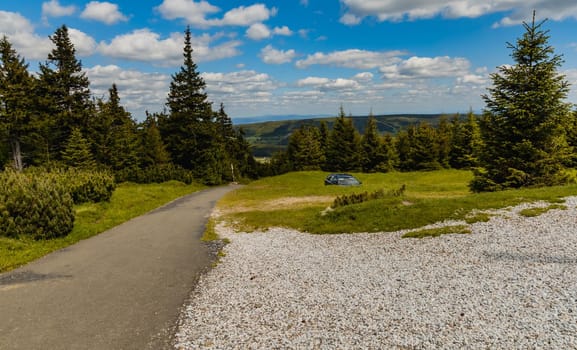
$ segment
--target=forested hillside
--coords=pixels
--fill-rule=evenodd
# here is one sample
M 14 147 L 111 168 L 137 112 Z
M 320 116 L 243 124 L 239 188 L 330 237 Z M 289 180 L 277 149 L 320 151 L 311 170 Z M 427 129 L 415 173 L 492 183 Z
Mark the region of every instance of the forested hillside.
M 332 129 L 337 117 L 301 119 L 271 121 L 243 124 L 240 126 L 243 130 L 247 141 L 252 145 L 253 154 L 257 157 L 269 157 L 277 151 L 285 150 L 288 144 L 289 138 L 292 132 L 304 125 L 319 127 L 322 122 L 326 123 L 328 128 Z M 415 125 L 421 122 L 425 122 L 433 125 L 437 125 L 443 114 L 394 114 L 390 115 L 377 115 L 373 116 L 376 121 L 377 129 L 380 134 L 395 134 L 399 131 L 405 129 L 411 125 Z M 353 125 L 360 133 L 364 133 L 369 116 L 350 116 Z

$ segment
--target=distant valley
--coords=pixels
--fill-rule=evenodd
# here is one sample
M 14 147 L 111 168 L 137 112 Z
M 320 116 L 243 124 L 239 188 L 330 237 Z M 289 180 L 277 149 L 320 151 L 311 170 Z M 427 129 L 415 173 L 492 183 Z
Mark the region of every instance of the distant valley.
M 330 131 L 337 116 L 327 117 L 311 117 L 294 115 L 292 116 L 277 116 L 253 118 L 252 120 L 257 120 L 261 118 L 270 118 L 266 121 L 245 123 L 252 118 L 242 118 L 234 119 L 235 125 L 244 130 L 246 139 L 253 146 L 253 154 L 257 157 L 270 157 L 273 153 L 285 149 L 288 143 L 288 139 L 292 132 L 303 125 L 312 125 L 319 126 L 322 120 L 326 122 Z M 410 125 L 422 122 L 427 122 L 433 125 L 437 124 L 442 116 L 453 116 L 446 114 L 396 114 L 392 115 L 375 115 L 379 132 L 384 133 L 396 134 L 400 130 Z M 352 116 L 353 124 L 360 133 L 364 133 L 365 127 L 367 123 L 368 116 Z

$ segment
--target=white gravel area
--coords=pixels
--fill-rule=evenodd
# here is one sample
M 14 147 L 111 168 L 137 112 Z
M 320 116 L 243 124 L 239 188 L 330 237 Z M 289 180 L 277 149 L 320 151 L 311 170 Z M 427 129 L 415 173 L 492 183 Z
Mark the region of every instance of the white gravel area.
M 175 349 L 531 349 L 577 349 L 577 196 L 565 200 L 568 210 L 552 210 L 538 217 L 528 218 L 517 215 L 519 210 L 544 203 L 525 204 L 497 211 L 490 221 L 471 225 L 472 234 L 445 235 L 437 238 L 404 239 L 400 236 L 406 232 L 315 235 L 277 228 L 255 233 L 237 233 L 221 226 L 219 234 L 232 240 L 225 248 L 226 255 L 216 267 L 203 276 L 189 304 L 183 310 L 176 336 Z M 462 224 L 462 222 L 446 222 L 431 226 Z

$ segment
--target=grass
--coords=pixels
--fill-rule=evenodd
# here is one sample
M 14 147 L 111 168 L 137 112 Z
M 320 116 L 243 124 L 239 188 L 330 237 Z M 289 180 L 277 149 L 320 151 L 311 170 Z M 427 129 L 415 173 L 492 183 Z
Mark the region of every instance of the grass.
M 465 225 L 456 225 L 452 226 L 448 226 L 437 228 L 425 229 L 413 231 L 404 234 L 401 238 L 414 238 L 437 237 L 446 234 L 470 234 L 471 230 L 469 226 Z
M 553 204 L 546 207 L 540 207 L 530 208 L 524 209 L 519 212 L 519 215 L 527 217 L 535 217 L 543 214 L 551 210 L 558 209 L 562 210 L 566 210 L 568 208 L 564 205 L 557 204 Z
M 227 195 L 218 204 L 225 214 L 225 220 L 236 223 L 239 229 L 249 231 L 274 227 L 286 227 L 317 234 L 332 233 L 375 232 L 388 232 L 403 229 L 412 229 L 448 219 L 463 220 L 470 222 L 484 221 L 489 219 L 488 214 L 479 214 L 478 210 L 496 209 L 516 205 L 523 202 L 544 201 L 559 203 L 561 198 L 577 194 L 577 185 L 515 190 L 475 194 L 469 191 L 468 184 L 472 177 L 471 172 L 458 170 L 442 170 L 430 172 L 394 173 L 380 174 L 354 174 L 364 183 L 358 187 L 323 186 L 323 180 L 327 173 L 319 172 L 296 172 L 257 181 Z M 403 197 L 390 197 L 337 208 L 333 210 L 325 210 L 333 201 L 336 196 L 367 191 L 371 192 L 381 189 L 387 191 L 400 188 L 403 184 L 407 187 Z
M 26 238 L 16 239 L 0 237 L 0 272 L 7 271 L 30 262 L 56 250 L 63 248 L 107 230 L 133 218 L 148 212 L 181 196 L 200 190 L 204 187 L 198 184 L 188 185 L 173 181 L 162 184 L 150 184 L 144 185 L 125 183 L 118 186 L 109 202 L 97 203 L 89 203 L 76 206 L 76 217 L 73 230 L 68 236 L 52 240 L 38 241 Z

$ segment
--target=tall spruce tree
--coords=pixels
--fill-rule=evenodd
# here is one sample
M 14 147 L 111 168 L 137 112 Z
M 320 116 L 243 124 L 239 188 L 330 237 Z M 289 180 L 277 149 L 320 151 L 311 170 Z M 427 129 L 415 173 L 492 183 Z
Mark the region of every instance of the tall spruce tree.
M 116 83 L 109 90 L 109 97 L 107 102 L 99 101 L 97 111 L 90 124 L 92 142 L 95 156 L 98 162 L 109 167 L 113 170 L 120 170 L 126 168 L 136 168 L 139 164 L 139 160 L 140 140 L 138 136 L 136 123 L 120 103 L 120 99 Z
M 67 166 L 85 169 L 93 169 L 96 165 L 88 140 L 84 137 L 80 129 L 75 127 L 72 130 L 68 140 L 62 152 L 62 160 Z
M 54 45 L 53 49 L 48 55 L 47 62 L 40 64 L 39 81 L 37 94 L 40 98 L 40 103 L 43 113 L 44 128 L 43 137 L 46 144 L 46 158 L 55 159 L 60 159 L 60 152 L 66 143 L 73 129 L 78 128 L 84 133 L 86 133 L 94 108 L 89 87 L 90 83 L 86 75 L 82 70 L 82 64 L 76 57 L 76 51 L 70 39 L 68 28 L 64 25 L 57 29 L 50 38 Z
M 216 137 L 218 129 L 214 122 L 214 114 L 212 110 L 212 104 L 208 101 L 205 89 L 205 82 L 198 72 L 197 67 L 192 57 L 193 53 L 190 28 L 188 26 L 185 31 L 183 56 L 184 60 L 179 72 L 173 75 L 167 100 L 167 106 L 170 112 L 165 118 L 159 119 L 159 126 L 164 140 L 173 162 L 187 169 L 192 170 L 198 178 L 206 183 L 212 184 L 222 182 L 224 174 L 227 170 L 225 149 Z
M 35 80 L 28 72 L 28 66 L 24 59 L 20 57 L 14 49 L 6 36 L 3 36 L 0 42 L 0 136 L 9 146 L 12 162 L 14 168 L 20 171 L 24 168 L 23 153 L 23 148 L 25 147 L 26 139 L 33 130 L 35 110 L 34 92 L 33 92 Z
M 531 24 L 524 23 L 525 33 L 517 40 L 516 44 L 508 44 L 515 64 L 510 66 L 500 66 L 498 72 L 491 75 L 493 82 L 488 95 L 483 96 L 486 104 L 486 110 L 480 123 L 483 146 L 480 158 L 481 169 L 477 170 L 470 188 L 475 191 L 488 191 L 512 188 L 561 184 L 567 181 L 564 171 L 564 164 L 571 153 L 566 137 L 566 131 L 571 123 L 572 115 L 570 111 L 571 105 L 565 101 L 569 90 L 569 85 L 564 76 L 556 72 L 563 62 L 561 56 L 554 53 L 553 47 L 548 44 L 550 38 L 547 31 L 542 29 L 544 22 L 536 23 L 534 14 Z
M 386 156 L 383 142 L 379 134 L 375 117 L 370 113 L 364 133 L 361 139 L 362 159 L 362 168 L 364 172 L 386 171 Z
M 467 116 L 467 120 L 462 120 L 459 115 L 455 116 L 451 122 L 452 128 L 452 138 L 451 149 L 449 155 L 449 163 L 452 168 L 459 169 L 470 169 L 478 166 L 478 155 L 481 144 L 481 137 L 477 117 L 471 110 Z
M 321 166 L 324 162 L 324 156 L 321 145 L 320 138 L 320 130 L 314 126 L 308 125 L 303 125 L 294 131 L 290 136 L 287 148 L 288 157 L 293 169 L 297 171 L 308 170 L 320 170 Z
M 158 127 L 157 116 L 156 114 L 147 114 L 145 121 L 140 124 L 141 140 L 141 150 L 140 154 L 141 164 L 144 167 L 156 166 L 166 164 L 170 162 L 170 157 L 162 138 Z
M 330 171 L 357 171 L 361 170 L 361 159 L 360 136 L 353 124 L 351 119 L 346 117 L 342 105 L 340 108 L 339 115 L 336 119 L 327 141 L 325 170 Z

